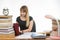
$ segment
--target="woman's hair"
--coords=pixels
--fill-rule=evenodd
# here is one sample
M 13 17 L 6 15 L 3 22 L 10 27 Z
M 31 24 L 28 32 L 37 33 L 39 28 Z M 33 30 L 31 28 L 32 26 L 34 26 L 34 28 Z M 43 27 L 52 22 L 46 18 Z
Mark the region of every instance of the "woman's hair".
M 29 17 L 27 5 L 26 7 L 25 5 L 20 8 L 20 12 L 25 12 L 26 14 L 26 27 L 30 26 L 29 25 Z

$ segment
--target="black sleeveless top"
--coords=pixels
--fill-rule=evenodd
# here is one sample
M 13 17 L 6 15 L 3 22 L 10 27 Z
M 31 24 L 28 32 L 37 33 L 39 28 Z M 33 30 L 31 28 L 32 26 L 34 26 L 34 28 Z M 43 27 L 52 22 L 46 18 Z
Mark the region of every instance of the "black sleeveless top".
M 26 21 L 22 21 L 20 18 L 20 17 L 21 16 L 17 17 L 16 21 L 19 23 L 20 29 L 20 30 L 24 30 L 29 28 L 27 27 L 26 26 Z M 29 17 L 29 21 L 33 20 L 33 19 L 30 15 Z

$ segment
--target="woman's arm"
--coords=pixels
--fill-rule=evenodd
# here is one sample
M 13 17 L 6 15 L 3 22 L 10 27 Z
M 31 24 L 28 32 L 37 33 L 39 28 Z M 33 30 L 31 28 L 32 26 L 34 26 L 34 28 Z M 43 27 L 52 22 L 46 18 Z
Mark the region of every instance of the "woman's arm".
M 22 30 L 24 34 L 26 32 L 31 32 L 33 25 L 33 20 L 31 20 L 29 24 L 29 25 L 28 29 L 24 30 Z
M 19 32 L 22 33 L 21 29 L 20 31 L 20 26 L 19 28 Z M 18 22 L 15 23 L 20 24 Z

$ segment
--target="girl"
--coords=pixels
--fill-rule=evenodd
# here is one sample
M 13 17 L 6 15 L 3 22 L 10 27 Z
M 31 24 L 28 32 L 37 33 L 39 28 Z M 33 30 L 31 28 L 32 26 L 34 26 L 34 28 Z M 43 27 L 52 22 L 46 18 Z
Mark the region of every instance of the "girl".
M 33 25 L 33 19 L 30 15 L 29 17 L 28 10 L 27 5 L 26 7 L 25 5 L 21 7 L 20 10 L 20 16 L 18 16 L 16 20 L 20 27 L 20 33 L 31 32 Z

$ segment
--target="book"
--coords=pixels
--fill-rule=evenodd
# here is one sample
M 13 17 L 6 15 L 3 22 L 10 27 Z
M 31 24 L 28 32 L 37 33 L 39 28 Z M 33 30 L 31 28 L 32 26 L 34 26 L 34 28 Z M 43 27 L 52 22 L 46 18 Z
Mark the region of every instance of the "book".
M 0 26 L 11 26 L 12 25 L 11 21 L 10 23 L 0 23 Z
M 32 33 L 31 37 L 34 38 L 46 38 L 46 34 L 34 33 Z

